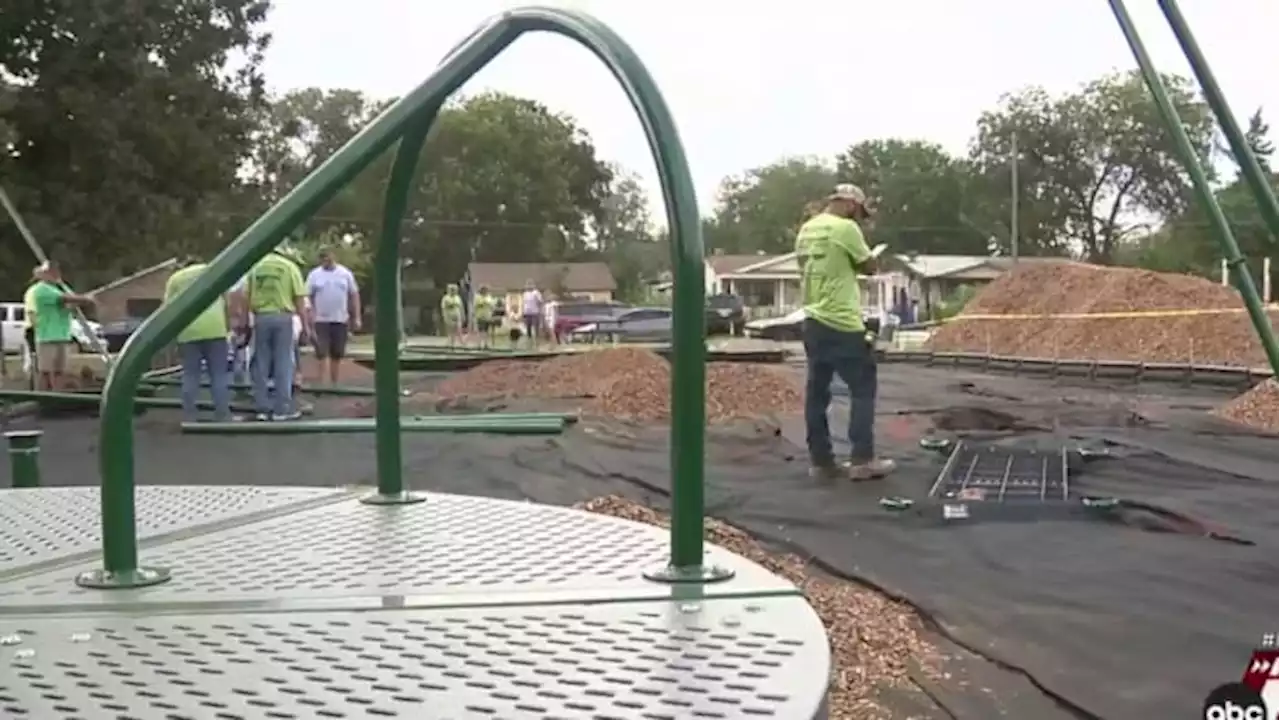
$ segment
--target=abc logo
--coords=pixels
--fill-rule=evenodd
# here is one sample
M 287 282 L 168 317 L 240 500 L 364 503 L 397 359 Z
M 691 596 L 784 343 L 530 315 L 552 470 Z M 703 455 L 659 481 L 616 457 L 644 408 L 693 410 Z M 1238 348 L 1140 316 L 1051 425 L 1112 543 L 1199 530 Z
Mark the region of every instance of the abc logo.
M 1220 686 L 1211 692 L 1204 702 L 1202 717 L 1206 720 L 1267 720 L 1267 711 L 1259 693 L 1251 688 L 1241 683 L 1229 683 Z

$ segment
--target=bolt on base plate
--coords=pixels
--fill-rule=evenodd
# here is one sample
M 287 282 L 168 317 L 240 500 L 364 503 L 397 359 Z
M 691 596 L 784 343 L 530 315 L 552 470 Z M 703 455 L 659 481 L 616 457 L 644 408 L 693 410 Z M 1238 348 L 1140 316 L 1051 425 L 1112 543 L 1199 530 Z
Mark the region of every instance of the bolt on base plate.
M 668 565 L 660 568 L 645 571 L 642 576 L 651 581 L 675 584 L 703 584 L 720 582 L 732 579 L 735 574 L 731 569 L 713 565 L 703 565 L 679 567 Z
M 381 506 L 388 505 L 403 505 L 420 503 L 426 501 L 426 496 L 406 491 L 402 491 L 398 493 L 390 494 L 372 493 L 360 498 L 360 502 L 364 504 Z
M 147 587 L 161 584 L 168 581 L 172 578 L 170 570 L 166 568 L 152 568 L 140 567 L 133 570 L 118 572 L 114 572 L 103 569 L 94 570 L 81 573 L 75 579 L 76 584 L 83 588 L 108 590 L 113 589 L 130 589 Z

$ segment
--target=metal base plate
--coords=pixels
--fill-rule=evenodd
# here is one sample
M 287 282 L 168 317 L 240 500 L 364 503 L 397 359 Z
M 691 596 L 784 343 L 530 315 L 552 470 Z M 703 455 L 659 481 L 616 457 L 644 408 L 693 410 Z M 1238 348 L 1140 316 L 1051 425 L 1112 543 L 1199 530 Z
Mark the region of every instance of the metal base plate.
M 85 489 L 0 491 L 0 549 L 10 550 L 0 568 L 0 716 L 64 720 L 87 717 L 278 719 L 401 717 L 419 720 L 482 717 L 557 718 L 812 718 L 822 706 L 831 661 L 822 622 L 791 583 L 726 550 L 709 546 L 703 564 L 730 576 L 718 582 L 656 582 L 643 576 L 667 558 L 667 533 L 663 529 L 590 513 L 524 503 L 427 493 L 423 503 L 377 507 L 360 502 L 369 489 L 139 488 L 143 564 L 172 569 L 169 581 L 149 587 L 103 590 L 76 585 L 75 577 L 98 570 L 96 491 Z

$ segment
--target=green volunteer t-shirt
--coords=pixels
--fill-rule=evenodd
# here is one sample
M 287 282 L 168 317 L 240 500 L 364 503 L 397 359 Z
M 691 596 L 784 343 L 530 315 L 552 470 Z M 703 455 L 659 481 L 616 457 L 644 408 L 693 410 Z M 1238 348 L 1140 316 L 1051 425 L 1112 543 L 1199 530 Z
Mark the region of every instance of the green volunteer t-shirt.
M 475 316 L 478 321 L 487 321 L 492 319 L 496 305 L 496 300 L 493 296 L 485 294 L 476 295 L 474 302 L 475 308 Z
M 225 299 L 220 296 L 216 301 L 207 308 L 188 326 L 178 335 L 177 342 L 182 343 L 224 338 L 228 335 Z M 164 302 L 169 303 L 203 273 L 207 266 L 203 262 L 185 267 L 174 272 L 167 281 L 164 293 Z
M 63 303 L 64 291 L 56 285 L 46 282 L 40 282 L 32 290 L 32 297 L 36 310 L 35 339 L 37 343 L 49 343 L 70 342 L 72 338 L 72 309 Z
M 297 266 L 285 257 L 272 253 L 259 262 L 247 275 L 248 304 L 252 312 L 262 314 L 295 312 L 297 299 L 307 296 L 305 283 Z
M 856 266 L 870 258 L 870 252 L 860 228 L 854 221 L 827 213 L 821 213 L 804 224 L 798 232 L 795 245 L 797 261 L 801 268 L 802 297 L 805 316 L 839 331 L 864 332 L 860 291 Z
M 457 295 L 452 295 L 446 294 L 441 301 L 441 309 L 444 316 L 450 318 L 455 318 L 461 315 L 462 303 L 461 296 Z

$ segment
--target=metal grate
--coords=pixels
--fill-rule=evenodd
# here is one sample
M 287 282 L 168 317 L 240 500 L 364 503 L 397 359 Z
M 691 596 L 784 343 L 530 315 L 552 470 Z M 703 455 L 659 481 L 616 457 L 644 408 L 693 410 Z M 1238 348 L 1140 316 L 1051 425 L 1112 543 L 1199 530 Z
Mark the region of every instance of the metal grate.
M 665 720 L 772 718 L 794 720 L 814 717 L 825 694 L 830 658 L 822 623 L 802 597 L 472 609 L 390 610 L 372 614 L 299 613 L 234 616 L 161 616 L 143 621 L 120 618 L 0 621 L 0 639 L 21 637 L 21 643 L 0 647 L 0 717 L 51 720 L 99 718 L 261 720 L 363 719 L 460 720 L 475 718 L 639 718 Z
M 929 491 L 925 506 L 938 511 L 943 521 L 970 520 L 1039 520 L 1076 517 L 1089 511 L 1088 506 L 1071 493 L 1066 449 L 1046 451 L 967 443 L 960 440 L 954 444 L 944 466 Z
M 1031 449 L 1013 449 L 994 446 L 979 446 L 957 442 L 929 494 L 934 499 L 957 499 L 1001 503 L 1041 503 L 1066 501 L 1069 497 L 1069 487 L 1066 454 L 1062 449 L 1050 453 Z
M 576 591 L 573 599 L 584 600 L 583 591 L 597 591 L 607 598 L 623 593 L 636 597 L 669 597 L 670 588 L 643 580 L 640 572 L 666 562 L 669 542 L 664 529 L 570 509 L 465 496 L 433 495 L 424 504 L 399 507 L 372 507 L 348 500 L 164 544 L 145 553 L 147 563 L 178 569 L 173 581 L 149 589 L 106 592 L 78 588 L 67 580 L 77 571 L 95 568 L 97 563 L 32 576 L 0 586 L 0 606 L 29 606 L 60 602 L 94 604 L 145 601 L 169 603 L 377 596 L 388 594 L 478 594 Z M 790 589 L 790 584 L 753 563 L 719 548 L 708 548 L 708 563 L 730 566 L 737 574 L 733 580 L 708 586 L 708 593 L 759 592 Z M 490 602 L 507 600 L 496 594 Z
M 0 498 L 0 573 L 97 549 L 100 542 L 100 505 L 98 488 L 77 487 L 7 491 Z M 162 486 L 137 488 L 137 512 L 140 537 L 144 538 L 216 522 L 339 493 L 338 489 L 296 488 Z

